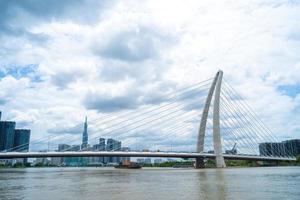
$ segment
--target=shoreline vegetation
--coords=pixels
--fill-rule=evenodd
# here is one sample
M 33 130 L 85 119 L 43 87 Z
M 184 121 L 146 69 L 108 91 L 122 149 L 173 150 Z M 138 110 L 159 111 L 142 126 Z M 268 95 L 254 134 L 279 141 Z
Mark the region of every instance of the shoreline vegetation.
M 226 163 L 227 167 L 231 168 L 238 167 L 257 167 L 278 166 L 300 166 L 300 156 L 299 154 L 296 161 L 287 161 L 269 162 L 255 161 L 233 160 L 226 160 Z M 0 168 L 32 168 L 53 167 L 64 167 L 62 168 L 71 167 L 112 167 L 110 166 L 92 165 L 64 166 L 47 164 L 39 163 L 33 165 L 30 163 L 22 164 L 24 163 L 17 163 L 13 165 L 8 165 L 0 164 Z M 157 167 L 164 168 L 162 167 L 171 168 L 193 168 L 194 166 L 194 161 L 168 161 L 157 164 L 142 164 L 143 167 Z M 215 168 L 215 161 L 212 159 L 208 159 L 205 163 L 205 168 Z

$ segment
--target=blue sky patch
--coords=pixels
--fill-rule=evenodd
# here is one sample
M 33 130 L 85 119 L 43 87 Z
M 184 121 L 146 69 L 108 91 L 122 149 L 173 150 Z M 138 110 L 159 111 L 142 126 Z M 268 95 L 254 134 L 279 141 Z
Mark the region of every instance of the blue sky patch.
M 35 73 L 38 67 L 38 65 L 36 64 L 28 64 L 30 65 L 20 66 L 15 65 L 7 66 L 3 67 L 3 69 L 0 69 L 0 78 L 1 78 L 5 77 L 9 75 L 17 79 L 19 79 L 23 77 L 29 77 L 32 81 L 37 82 L 41 81 L 38 75 Z
M 300 93 L 300 84 L 296 84 L 298 85 L 282 85 L 278 87 L 278 90 L 285 95 L 292 96 L 290 97 L 295 97 L 296 95 Z

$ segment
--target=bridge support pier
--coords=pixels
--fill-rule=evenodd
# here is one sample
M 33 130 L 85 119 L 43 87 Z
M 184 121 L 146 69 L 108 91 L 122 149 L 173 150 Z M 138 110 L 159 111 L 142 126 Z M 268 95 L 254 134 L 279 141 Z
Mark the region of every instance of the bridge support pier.
M 216 84 L 214 100 L 213 115 L 213 138 L 214 148 L 214 152 L 216 156 L 216 166 L 217 168 L 221 168 L 226 167 L 222 151 L 222 147 L 220 131 L 220 108 L 220 99 L 221 85 L 223 73 L 220 71 L 218 75 L 217 83 Z
M 196 158 L 195 165 L 195 167 L 196 169 L 205 168 L 204 162 L 204 158 L 198 158 L 200 157 Z
M 220 101 L 221 85 L 222 81 L 223 73 L 222 71 L 219 71 L 216 75 L 209 90 L 209 91 L 205 104 L 200 123 L 200 126 L 198 134 L 197 148 L 197 152 L 201 153 L 202 152 L 204 151 L 204 142 L 206 126 L 209 110 L 213 96 L 214 94 L 213 115 L 213 139 L 214 153 L 216 156 L 216 166 L 217 168 L 221 168 L 226 167 L 222 151 L 222 148 L 220 132 L 220 122 L 219 109 Z M 201 162 L 201 158 L 197 158 L 195 167 L 200 168 L 204 167 L 203 157 Z

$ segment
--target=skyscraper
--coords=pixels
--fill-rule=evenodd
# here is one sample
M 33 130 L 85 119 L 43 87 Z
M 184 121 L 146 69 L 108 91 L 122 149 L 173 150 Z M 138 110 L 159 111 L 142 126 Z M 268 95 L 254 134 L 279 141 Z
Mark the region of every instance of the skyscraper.
M 264 143 L 260 143 L 259 146 L 259 151 L 261 156 L 276 156 L 281 157 L 279 156 L 284 156 L 284 148 L 285 148 L 283 143 L 271 142 L 266 142 Z
M 26 129 L 15 129 L 14 142 L 14 146 L 13 144 L 14 150 L 15 151 L 29 151 L 30 132 L 30 130 Z
M 16 123 L 15 122 L 7 121 L 1 121 L 0 124 L 0 151 L 6 150 L 8 151 L 12 151 L 12 150 L 14 143 L 15 127 Z
M 110 138 L 111 139 L 107 139 L 107 143 L 106 148 L 107 151 L 120 151 L 121 149 L 121 142 Z M 109 163 L 119 163 L 120 161 L 120 157 L 109 157 L 108 160 Z
M 259 146 L 260 155 L 265 156 L 295 156 L 300 155 L 300 139 L 294 139 L 292 140 L 287 140 L 282 142 L 272 143 L 268 142 L 264 143 L 260 143 Z
M 87 126 L 88 128 L 87 121 L 87 117 L 85 118 L 84 129 L 82 137 L 82 144 L 81 149 L 83 149 L 87 148 L 88 142 L 88 137 Z
M 103 138 L 99 138 L 99 144 L 97 144 L 93 145 L 93 150 L 96 151 L 105 151 L 106 149 L 105 139 Z M 92 157 L 91 160 L 91 162 L 96 163 L 106 163 L 107 159 L 106 157 Z
M 300 139 L 294 139 L 290 140 L 284 141 L 283 142 L 285 146 L 285 151 L 288 157 L 289 156 L 296 156 L 300 155 Z
M 67 144 L 59 144 L 58 147 L 58 151 L 65 151 L 69 150 L 71 146 Z
M 30 130 L 26 129 L 15 129 L 16 123 L 13 121 L 1 121 L 1 117 L 2 113 L 0 110 L 0 151 L 29 151 L 30 134 Z M 23 158 L 25 159 L 9 159 L 4 161 L 5 164 L 11 164 L 16 163 L 23 162 L 23 164 L 27 162 L 27 158 Z
M 103 138 L 99 138 L 99 144 L 95 144 L 93 147 L 93 150 L 96 151 L 105 151 L 106 150 L 105 139 Z

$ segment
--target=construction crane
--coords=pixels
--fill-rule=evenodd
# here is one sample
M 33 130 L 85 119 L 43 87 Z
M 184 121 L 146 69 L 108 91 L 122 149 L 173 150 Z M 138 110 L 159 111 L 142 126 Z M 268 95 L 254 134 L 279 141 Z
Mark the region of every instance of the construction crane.
M 232 149 L 230 150 L 225 150 L 226 155 L 227 154 L 231 154 L 233 155 L 237 154 L 237 148 L 236 147 L 237 143 L 234 143 L 234 145 Z

